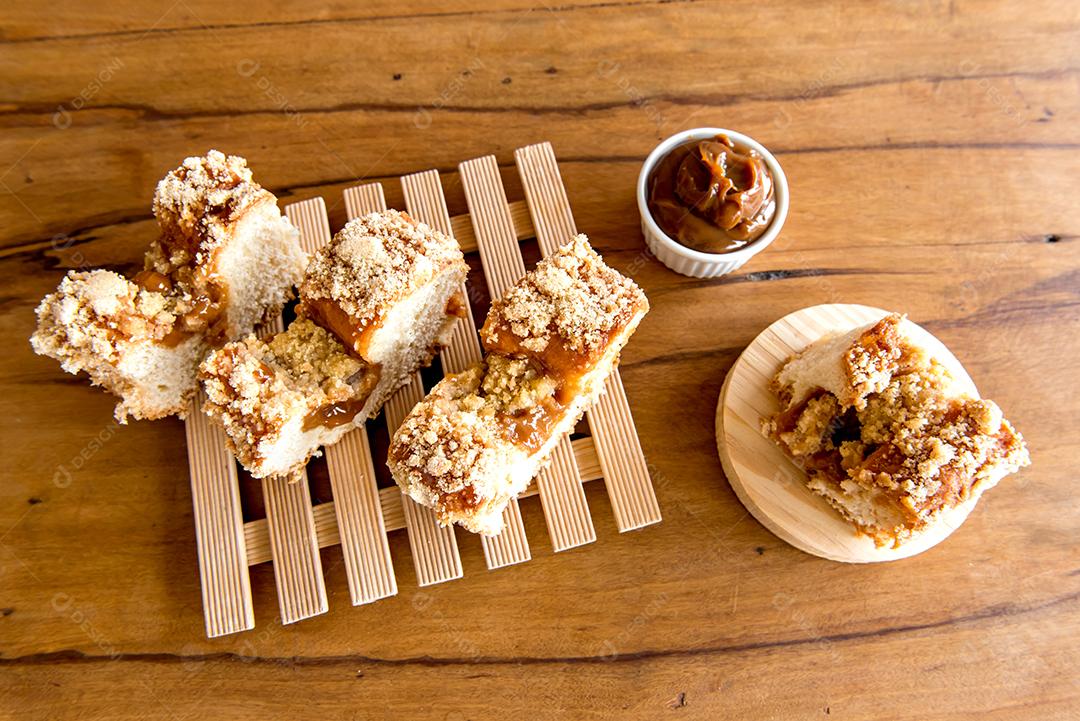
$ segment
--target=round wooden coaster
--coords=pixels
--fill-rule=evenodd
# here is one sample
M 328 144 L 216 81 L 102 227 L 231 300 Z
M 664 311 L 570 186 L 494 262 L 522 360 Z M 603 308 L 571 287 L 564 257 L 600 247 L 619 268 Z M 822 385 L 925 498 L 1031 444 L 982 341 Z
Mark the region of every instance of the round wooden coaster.
M 716 416 L 716 434 L 719 454 L 730 485 L 755 518 L 778 537 L 807 553 L 842 562 L 861 563 L 894 560 L 919 554 L 943 540 L 967 518 L 977 498 L 948 513 L 937 523 L 899 548 L 877 547 L 870 538 L 860 535 L 823 499 L 805 488 L 805 474 L 761 429 L 762 421 L 778 411 L 778 401 L 767 385 L 786 360 L 826 334 L 846 331 L 881 319 L 889 312 L 867 306 L 848 304 L 828 304 L 806 308 L 790 314 L 772 324 L 745 349 L 727 375 L 719 399 Z M 961 364 L 937 338 L 908 320 L 904 329 L 951 372 L 959 389 L 977 398 L 977 390 Z

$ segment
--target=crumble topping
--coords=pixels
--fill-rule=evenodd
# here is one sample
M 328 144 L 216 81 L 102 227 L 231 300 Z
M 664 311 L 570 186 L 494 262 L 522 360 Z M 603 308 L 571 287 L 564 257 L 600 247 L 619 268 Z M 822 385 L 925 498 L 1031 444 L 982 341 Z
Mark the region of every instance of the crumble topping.
M 254 181 L 245 159 L 239 156 L 227 156 L 217 150 L 210 150 L 205 157 L 190 157 L 158 183 L 152 208 L 161 228 L 161 237 L 153 243 L 147 257 L 147 267 L 168 275 L 178 267 L 203 263 L 212 251 L 228 240 L 232 225 L 240 216 L 258 203 L 272 201 L 274 196 Z
M 801 400 L 785 390 L 798 380 L 784 377 L 785 366 L 777 375 L 778 390 L 786 407 L 764 425 L 766 432 L 806 469 L 810 489 L 825 497 L 848 520 L 879 544 L 899 545 L 937 519 L 942 511 L 964 504 L 1004 476 L 1030 463 L 1024 442 L 993 401 L 957 395 L 951 389 L 954 380 L 943 366 L 906 340 L 899 328 L 903 317 L 893 314 L 861 333 L 843 356 L 850 388 L 858 389 L 856 397 L 840 400 L 833 391 L 820 387 Z
M 630 281 L 608 267 L 580 235 L 541 263 L 506 293 L 504 300 L 493 305 L 482 333 L 486 350 L 485 359 L 459 374 L 445 377 L 410 413 L 392 439 L 388 461 L 397 484 L 415 500 L 434 509 L 440 524 L 459 523 L 474 533 L 495 534 L 502 528 L 501 511 L 524 487 L 546 461 L 545 448 L 556 435 L 571 427 L 600 389 L 602 380 L 648 307 L 644 294 Z
M 906 317 L 898 314 L 888 316 L 858 337 L 844 356 L 844 367 L 855 399 L 854 404 L 859 408 L 868 394 L 881 391 L 899 369 L 923 359 L 913 357 L 919 352 L 904 341 L 899 328 Z
M 225 341 L 227 319 L 224 312 L 229 302 L 228 290 L 218 274 L 215 259 L 216 252 L 229 241 L 240 218 L 261 203 L 276 204 L 275 196 L 255 182 L 244 158 L 210 150 L 205 157 L 187 157 L 180 166 L 167 174 L 156 186 L 153 209 L 161 231 L 145 254 L 144 269 L 168 277 L 175 291 L 178 311 L 189 332 L 210 334 L 213 346 Z
M 350 316 L 354 323 L 367 324 L 378 321 L 380 311 L 424 285 L 449 265 L 456 264 L 466 267 L 460 247 L 454 239 L 395 209 L 374 213 L 352 220 L 313 256 L 300 289 L 300 297 L 306 301 L 330 300 Z
M 484 362 L 479 362 L 462 372 L 448 377 L 436 385 L 426 399 L 416 406 L 395 434 L 391 459 L 407 475 L 409 488 L 426 489 L 430 506 L 434 505 L 439 497 L 459 492 L 472 483 L 473 478 L 493 470 L 490 450 L 499 444 L 500 436 L 495 417 L 495 407 L 479 393 L 487 370 Z
M 462 490 L 474 476 L 485 471 L 484 465 L 477 462 L 486 459 L 485 450 L 514 439 L 513 419 L 541 406 L 553 396 L 557 382 L 544 374 L 532 361 L 491 355 L 457 375 L 449 376 L 433 388 L 432 392 L 406 419 L 395 435 L 393 454 L 406 470 L 411 481 L 423 484 L 440 496 Z M 485 495 L 482 489 L 476 492 L 481 499 Z
M 499 335 L 508 330 L 523 349 L 542 354 L 553 342 L 575 354 L 588 357 L 602 350 L 613 333 L 639 314 L 648 311 L 648 302 L 643 292 L 633 282 L 605 264 L 583 235 L 578 235 L 543 261 L 520 282 L 506 292 L 503 298 L 495 302 L 481 332 L 482 339 L 490 350 L 500 345 Z
M 72 372 L 92 363 L 90 356 L 110 362 L 118 362 L 121 344 L 162 340 L 171 332 L 176 321 L 175 308 L 170 298 L 160 293 L 142 289 L 118 274 L 103 269 L 87 272 L 69 271 L 55 292 L 46 296 L 36 309 L 38 328 L 31 339 L 35 351 L 61 359 L 66 371 L 72 362 L 77 366 Z
M 358 395 L 367 396 L 379 376 L 372 366 L 349 355 L 332 334 L 306 319 L 296 319 L 286 331 L 274 335 L 267 343 L 252 335 L 241 341 L 231 343 L 209 355 L 200 368 L 200 377 L 207 395 L 206 413 L 225 424 L 230 448 L 247 467 L 254 467 L 258 461 L 257 447 L 261 438 L 275 434 L 298 414 L 306 415 L 326 406 L 355 400 Z

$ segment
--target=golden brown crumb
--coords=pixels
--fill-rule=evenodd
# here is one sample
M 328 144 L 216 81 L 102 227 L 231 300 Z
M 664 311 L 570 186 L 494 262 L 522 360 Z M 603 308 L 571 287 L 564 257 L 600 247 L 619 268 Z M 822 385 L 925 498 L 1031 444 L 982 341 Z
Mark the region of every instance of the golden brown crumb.
M 352 324 L 363 325 L 379 320 L 380 311 L 417 290 L 450 264 L 464 265 L 462 253 L 455 240 L 399 211 L 390 210 L 380 213 L 374 213 L 352 220 L 325 246 L 316 253 L 310 262 L 299 294 L 304 301 L 330 301 L 350 316 Z
M 335 403 L 350 402 L 369 393 L 378 377 L 377 370 L 350 355 L 332 334 L 306 319 L 296 319 L 287 330 L 265 342 L 253 336 L 230 344 L 210 354 L 200 367 L 200 377 L 207 395 L 204 411 L 225 426 L 229 448 L 247 468 L 256 469 L 261 459 L 259 445 L 263 439 L 275 436 L 289 423 Z
M 583 235 L 578 235 L 552 255 L 538 264 L 536 268 L 495 302 L 481 332 L 482 337 L 489 350 L 499 349 L 499 334 L 509 332 L 522 349 L 541 355 L 555 339 L 559 346 L 579 356 L 588 357 L 604 349 L 611 335 L 637 315 L 648 311 L 648 301 L 644 294 L 633 282 L 605 264 Z
M 69 271 L 55 292 L 46 296 L 36 309 L 40 328 L 31 341 L 37 346 L 50 349 L 49 355 L 87 353 L 107 360 L 118 356 L 120 347 L 128 343 L 161 340 L 172 331 L 176 318 L 172 299 L 160 293 L 144 290 L 117 274 L 104 270 L 88 272 Z
M 244 158 L 227 155 L 212 149 L 206 156 L 185 158 L 181 166 L 170 172 L 158 184 L 154 199 L 153 210 L 161 228 L 161 236 L 152 246 L 147 267 L 169 276 L 178 267 L 203 263 L 211 252 L 229 239 L 232 225 L 245 213 L 260 202 L 273 202 L 274 196 L 255 182 Z

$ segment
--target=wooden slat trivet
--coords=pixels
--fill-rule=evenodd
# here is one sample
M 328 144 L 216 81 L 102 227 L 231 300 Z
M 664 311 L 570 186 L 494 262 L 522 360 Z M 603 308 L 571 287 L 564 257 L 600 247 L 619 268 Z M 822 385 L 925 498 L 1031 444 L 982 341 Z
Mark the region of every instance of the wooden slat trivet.
M 368 603 L 397 593 L 386 533 L 404 528 L 408 533 L 418 585 L 426 586 L 461 577 L 463 571 L 454 528 L 439 527 L 432 512 L 404 496 L 396 487 L 378 489 L 367 431 L 358 428 L 325 452 L 334 500 L 313 506 L 306 480 L 291 485 L 276 478 L 263 483 L 267 518 L 243 523 L 236 466 L 225 448 L 223 434 L 202 415 L 197 397 L 188 413 L 187 432 L 196 532 L 207 636 L 213 637 L 250 629 L 254 626 L 248 566 L 273 560 L 282 623 L 289 623 L 328 610 L 318 548 L 342 544 L 352 604 Z M 437 171 L 428 171 L 402 177 L 406 209 L 417 218 L 455 237 L 466 252 L 479 250 L 491 298 L 497 298 L 525 272 L 518 241 L 535 236 L 544 256 L 577 232 L 550 144 L 544 143 L 520 149 L 515 155 L 527 200 L 508 202 L 493 156 L 467 161 L 459 166 L 470 213 L 449 217 Z M 582 483 L 604 477 L 620 532 L 660 521 L 660 512 L 617 369 L 599 402 L 587 414 L 592 437 L 561 440 L 548 467 L 520 498 L 539 494 L 553 547 L 558 552 L 596 540 Z M 505 532 L 481 541 L 489 570 L 527 561 L 532 557 L 517 500 L 504 512 Z M 318 198 L 285 206 L 286 215 L 300 230 L 305 249 L 311 252 L 331 237 L 324 200 Z M 466 318 L 457 326 L 451 345 L 440 354 L 444 372 L 458 372 L 482 357 L 474 320 Z M 391 434 L 425 393 L 419 372 L 384 407 Z M 347 189 L 344 196 L 348 218 L 387 207 L 381 184 L 366 184 Z

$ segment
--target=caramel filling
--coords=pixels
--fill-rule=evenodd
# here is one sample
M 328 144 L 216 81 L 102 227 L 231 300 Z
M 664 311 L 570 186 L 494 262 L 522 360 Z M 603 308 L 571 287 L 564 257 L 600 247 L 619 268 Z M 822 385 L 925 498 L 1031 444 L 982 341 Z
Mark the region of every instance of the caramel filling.
M 367 397 L 337 402 L 322 406 L 306 416 L 303 425 L 303 430 L 308 431 L 317 427 L 332 428 L 351 423 L 364 407 Z
M 467 317 L 468 311 L 468 307 L 463 293 L 460 290 L 449 297 L 445 310 L 445 314 L 450 317 L 463 318 Z
M 550 437 L 554 428 L 565 414 L 566 408 L 553 396 L 542 399 L 537 405 L 514 414 L 500 413 L 496 416 L 506 439 L 521 447 L 533 452 L 540 450 Z
M 768 227 L 775 213 L 774 183 L 764 159 L 754 150 L 737 145 L 723 134 L 710 139 L 688 141 L 676 147 L 656 165 L 649 178 L 648 207 L 655 221 L 667 235 L 687 247 L 707 253 L 721 253 L 734 251 L 759 238 Z
M 357 415 L 363 410 L 364 406 L 377 385 L 381 374 L 381 368 L 376 364 L 357 372 L 362 375 L 360 386 L 351 398 L 323 405 L 314 410 L 305 417 L 302 427 L 306 432 L 320 426 L 330 429 L 353 422 Z
M 359 322 L 346 312 L 334 301 L 327 299 L 304 300 L 302 312 L 317 324 L 333 333 L 352 354 L 361 358 L 366 358 L 373 333 L 381 326 L 381 319 L 377 318 L 367 323 Z
M 439 501 L 439 505 L 448 513 L 467 513 L 481 505 L 472 487 L 466 487 L 460 490 L 450 493 L 440 494 Z M 437 483 L 435 479 L 426 474 L 423 475 L 427 476 L 424 480 L 430 487 L 437 488 Z
M 225 288 L 212 280 L 212 273 L 201 268 L 194 271 L 188 267 L 178 269 L 177 275 L 187 276 L 192 286 L 202 291 L 192 299 L 189 310 L 178 316 L 173 329 L 159 341 L 167 347 L 174 347 L 194 334 L 203 334 L 212 346 L 219 347 L 229 340 L 227 332 L 228 328 L 225 310 L 227 295 Z M 167 295 L 174 292 L 174 279 L 157 271 L 146 269 L 134 275 L 133 282 L 142 289 Z
M 133 277 L 133 282 L 141 288 L 148 291 L 164 294 L 171 292 L 173 287 L 172 282 L 166 275 L 152 270 L 142 270 Z
M 485 327 L 482 334 L 485 348 L 488 352 L 516 358 L 526 357 L 537 361 L 543 369 L 544 373 L 558 382 L 555 398 L 561 405 L 568 405 L 575 396 L 582 391 L 581 382 L 583 378 L 595 365 L 603 354 L 611 339 L 621 329 L 615 328 L 608 334 L 608 339 L 593 352 L 580 353 L 568 347 L 561 337 L 553 333 L 545 348 L 539 352 L 528 351 L 522 347 L 520 339 L 504 326 Z

